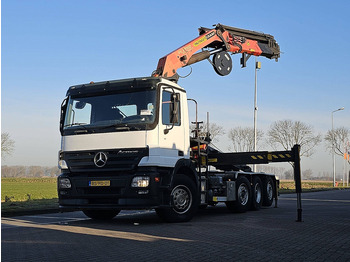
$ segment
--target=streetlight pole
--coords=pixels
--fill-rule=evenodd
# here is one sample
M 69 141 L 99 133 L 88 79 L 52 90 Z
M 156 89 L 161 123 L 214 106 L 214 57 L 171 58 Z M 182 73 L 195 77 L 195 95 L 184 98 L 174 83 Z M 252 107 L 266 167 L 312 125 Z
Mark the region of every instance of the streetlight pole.
M 336 110 L 332 111 L 331 117 L 332 123 L 332 146 L 333 162 L 333 187 L 335 187 L 335 175 L 336 171 L 335 162 L 335 145 L 334 147 L 335 142 L 334 127 L 333 117 L 333 113 L 341 110 L 344 110 L 344 107 L 340 108 Z
M 258 109 L 257 102 L 257 72 L 261 67 L 261 62 L 258 62 L 256 56 L 255 59 L 255 86 L 254 103 L 254 151 L 257 151 L 257 113 Z M 253 165 L 253 171 L 256 172 L 256 165 Z

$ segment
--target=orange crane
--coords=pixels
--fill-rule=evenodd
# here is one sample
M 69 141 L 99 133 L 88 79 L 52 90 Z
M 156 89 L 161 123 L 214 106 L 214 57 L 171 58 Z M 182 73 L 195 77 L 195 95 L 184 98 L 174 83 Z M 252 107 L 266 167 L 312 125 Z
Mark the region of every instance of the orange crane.
M 263 56 L 277 61 L 280 56 L 280 49 L 278 44 L 272 35 L 262 33 L 248 30 L 231 27 L 218 24 L 212 30 L 204 27 L 199 28 L 199 36 L 186 44 L 160 59 L 158 63 L 157 68 L 152 74 L 152 76 L 158 76 L 170 78 L 175 76 L 178 69 L 209 58 L 212 55 L 214 55 L 211 63 L 218 74 L 224 76 L 230 73 L 232 69 L 232 60 L 228 52 L 235 54 L 242 53 L 241 63 L 242 67 L 246 67 L 246 62 L 251 55 L 258 56 Z M 202 50 L 201 53 L 197 51 Z

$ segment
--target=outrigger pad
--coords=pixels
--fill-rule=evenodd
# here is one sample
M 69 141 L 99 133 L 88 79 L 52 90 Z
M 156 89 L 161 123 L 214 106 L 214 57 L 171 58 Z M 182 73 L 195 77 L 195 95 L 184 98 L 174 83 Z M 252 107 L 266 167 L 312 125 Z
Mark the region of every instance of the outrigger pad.
M 213 66 L 216 73 L 222 76 L 225 76 L 229 74 L 232 70 L 232 60 L 230 54 L 225 51 L 224 51 L 214 54 L 213 59 Z

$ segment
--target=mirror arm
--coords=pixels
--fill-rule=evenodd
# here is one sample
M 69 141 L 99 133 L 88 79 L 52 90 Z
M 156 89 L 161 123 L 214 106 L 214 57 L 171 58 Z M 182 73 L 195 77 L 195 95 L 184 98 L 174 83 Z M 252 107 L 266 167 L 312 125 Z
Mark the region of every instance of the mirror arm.
M 169 128 L 164 129 L 164 134 L 168 134 L 170 130 L 172 130 L 174 126 L 174 122 L 173 122 L 171 127 Z

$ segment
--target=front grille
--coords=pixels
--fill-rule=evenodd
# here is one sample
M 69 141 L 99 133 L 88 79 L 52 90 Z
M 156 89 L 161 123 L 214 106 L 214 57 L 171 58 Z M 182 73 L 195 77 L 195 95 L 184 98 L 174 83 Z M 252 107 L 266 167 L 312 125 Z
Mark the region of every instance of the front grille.
M 85 151 L 67 152 L 63 152 L 63 159 L 66 161 L 71 172 L 87 172 L 91 171 L 95 172 L 102 171 L 127 171 L 135 169 L 143 156 L 148 156 L 148 148 L 137 148 L 135 149 L 126 149 L 104 150 Z M 95 165 L 94 159 L 97 153 L 102 152 L 108 157 L 106 163 L 103 167 L 99 167 Z

